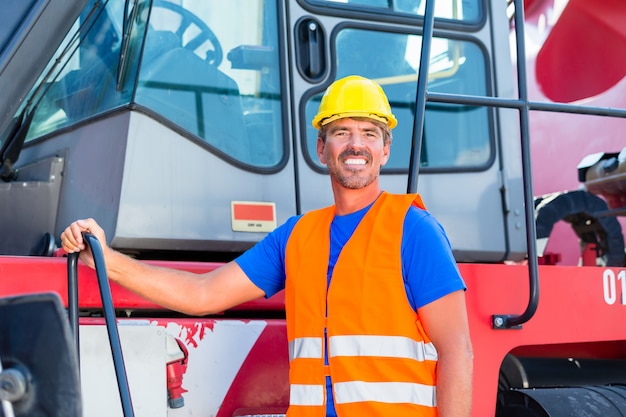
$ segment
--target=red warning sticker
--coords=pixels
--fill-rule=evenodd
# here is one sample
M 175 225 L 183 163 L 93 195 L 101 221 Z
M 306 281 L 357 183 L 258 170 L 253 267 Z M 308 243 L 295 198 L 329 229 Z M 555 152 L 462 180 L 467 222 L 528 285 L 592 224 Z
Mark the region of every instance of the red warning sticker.
M 276 214 L 275 203 L 243 201 L 232 201 L 231 204 L 232 231 L 255 232 L 268 232 L 276 229 Z

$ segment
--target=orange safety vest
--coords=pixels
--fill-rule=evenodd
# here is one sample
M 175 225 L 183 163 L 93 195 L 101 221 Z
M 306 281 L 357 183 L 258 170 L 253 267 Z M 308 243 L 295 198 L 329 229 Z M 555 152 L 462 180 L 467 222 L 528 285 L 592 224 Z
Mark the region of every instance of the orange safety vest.
M 327 272 L 330 249 L 330 226 L 335 214 L 335 206 L 307 213 L 296 223 L 286 247 L 286 280 L 285 295 L 290 361 L 290 405 L 287 417 L 320 417 L 326 415 L 326 375 L 331 376 L 335 406 L 338 416 L 436 416 L 435 374 L 438 353 L 424 332 L 419 318 L 408 302 L 402 274 L 401 245 L 404 220 L 410 205 L 425 208 L 419 195 L 395 195 L 383 193 L 367 212 L 342 250 L 334 268 L 331 284 L 327 288 Z M 323 364 L 326 339 L 329 365 Z

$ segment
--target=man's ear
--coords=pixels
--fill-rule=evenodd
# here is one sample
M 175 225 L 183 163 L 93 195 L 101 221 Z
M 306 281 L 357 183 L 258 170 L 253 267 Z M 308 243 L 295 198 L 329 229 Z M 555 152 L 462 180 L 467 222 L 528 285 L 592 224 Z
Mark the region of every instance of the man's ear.
M 320 137 L 318 137 L 316 147 L 317 155 L 321 163 L 325 165 L 327 163 L 325 155 L 325 145 L 324 140 Z

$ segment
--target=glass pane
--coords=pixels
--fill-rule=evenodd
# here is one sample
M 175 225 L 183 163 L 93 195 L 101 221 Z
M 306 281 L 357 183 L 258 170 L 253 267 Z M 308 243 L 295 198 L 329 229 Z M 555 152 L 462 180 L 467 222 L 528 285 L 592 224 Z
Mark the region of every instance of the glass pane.
M 35 105 L 33 120 L 27 138 L 27 141 L 128 102 L 132 91 L 121 85 L 117 90 L 118 76 L 118 69 L 124 18 L 124 1 L 109 1 L 106 8 L 100 7 L 88 18 L 91 7 L 87 7 L 59 48 L 44 73 L 49 74 L 44 85 L 36 86 L 31 94 L 30 101 Z M 131 33 L 131 39 L 142 39 L 137 33 L 136 25 Z M 133 66 L 133 61 L 129 60 L 126 65 Z M 140 6 L 146 1 L 139 1 Z M 62 58 L 56 63 L 58 57 Z
M 379 8 L 389 12 L 414 15 L 423 16 L 425 12 L 426 0 L 309 0 L 313 3 L 330 3 L 338 7 L 353 9 Z M 478 22 L 481 14 L 481 0 L 437 0 L 435 3 L 435 17 L 444 19 L 459 20 L 466 22 Z
M 391 157 L 384 169 L 408 169 L 413 129 L 421 40 L 421 36 L 353 29 L 345 29 L 336 37 L 337 65 L 337 78 L 354 74 L 374 79 L 382 86 L 389 99 L 394 114 L 398 120 L 398 125 L 392 132 L 393 136 Z M 489 112 L 486 108 L 460 105 L 428 103 L 426 112 L 424 135 L 421 156 L 421 167 L 449 169 L 481 167 L 488 163 L 491 157 Z M 483 96 L 487 95 L 485 57 L 478 45 L 467 41 L 433 38 L 428 87 L 429 91 Z M 319 164 L 315 151 L 315 139 L 318 133 L 310 126 L 307 132 L 307 143 L 310 159 Z M 321 98 L 321 93 L 311 98 L 306 105 L 306 118 L 311 121 L 317 110 Z M 368 54 L 362 54 L 363 45 L 367 45 Z
M 151 13 L 135 101 L 147 107 L 200 138 L 220 152 L 243 163 L 260 167 L 270 167 L 278 164 L 283 155 L 282 119 L 278 43 L 278 30 L 276 2 L 257 0 L 192 0 L 173 3 L 161 0 L 155 0 Z

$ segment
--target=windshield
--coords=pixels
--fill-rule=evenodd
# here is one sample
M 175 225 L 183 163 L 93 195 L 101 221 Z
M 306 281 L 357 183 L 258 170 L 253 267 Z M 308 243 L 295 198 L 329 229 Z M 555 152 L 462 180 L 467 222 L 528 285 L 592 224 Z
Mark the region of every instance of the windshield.
M 44 73 L 40 86 L 31 92 L 30 100 L 34 110 L 33 120 L 26 140 L 30 141 L 95 116 L 121 108 L 133 107 L 147 113 L 213 152 L 239 164 L 263 168 L 273 167 L 280 162 L 285 151 L 283 141 L 276 2 L 257 0 L 180 0 L 176 2 L 161 0 L 108 0 L 90 14 L 88 8 L 75 24 Z

